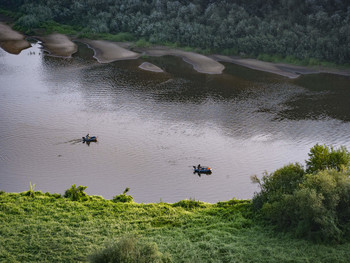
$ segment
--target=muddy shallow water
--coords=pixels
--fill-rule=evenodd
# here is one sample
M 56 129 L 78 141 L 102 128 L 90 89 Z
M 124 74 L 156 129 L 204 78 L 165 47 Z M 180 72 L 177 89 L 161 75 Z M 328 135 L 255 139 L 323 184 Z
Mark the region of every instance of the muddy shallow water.
M 350 146 L 350 103 L 350 78 L 327 74 L 307 75 L 294 80 L 271 74 L 248 69 L 232 64 L 225 64 L 224 75 L 211 75 L 198 73 L 180 58 L 168 56 L 100 64 L 93 59 L 93 52 L 79 43 L 79 50 L 70 60 L 46 56 L 41 52 L 39 44 L 33 44 L 32 48 L 24 50 L 18 55 L 12 55 L 0 49 L 0 189 L 9 192 L 20 192 L 29 189 L 29 183 L 35 184 L 36 190 L 62 193 L 73 184 L 86 185 L 88 194 L 95 194 L 110 199 L 128 187 L 136 202 L 174 202 L 188 198 L 209 202 L 214 202 L 237 198 L 251 198 L 258 187 L 250 182 L 250 176 L 254 174 L 261 176 L 264 171 L 271 172 L 291 162 L 304 163 L 310 148 L 317 143 Z M 192 173 L 192 165 L 210 165 L 213 170 L 212 174 L 199 176 Z M 144 62 L 149 62 L 163 69 L 164 73 L 147 72 L 137 67 Z M 89 145 L 81 143 L 81 137 L 88 133 L 98 136 L 98 142 Z

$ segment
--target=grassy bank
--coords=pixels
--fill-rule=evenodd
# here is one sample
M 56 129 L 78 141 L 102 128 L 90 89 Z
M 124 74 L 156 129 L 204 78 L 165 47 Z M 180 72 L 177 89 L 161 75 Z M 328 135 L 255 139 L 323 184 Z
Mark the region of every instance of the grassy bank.
M 286 234 L 276 232 L 269 226 L 264 226 L 251 214 L 251 201 L 235 200 L 211 204 L 188 200 L 172 204 L 161 203 L 153 204 L 117 203 L 98 197 L 90 197 L 85 201 L 72 201 L 59 195 L 37 194 L 33 197 L 20 194 L 0 192 L 0 262 L 86 262 L 87 256 L 96 251 L 102 249 L 120 237 L 130 233 L 139 236 L 142 240 L 155 242 L 162 253 L 169 253 L 173 262 L 348 262 L 350 248 L 350 244 L 334 245 L 318 245 L 308 241 L 295 239 Z

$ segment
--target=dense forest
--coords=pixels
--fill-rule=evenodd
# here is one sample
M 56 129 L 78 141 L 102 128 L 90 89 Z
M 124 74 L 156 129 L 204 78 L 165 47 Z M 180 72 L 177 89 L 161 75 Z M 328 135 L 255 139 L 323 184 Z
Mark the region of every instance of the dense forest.
M 98 0 L 1 0 L 0 8 L 13 11 L 18 14 L 17 26 L 31 30 L 49 21 L 78 27 L 84 32 L 116 34 L 122 32 L 131 33 L 136 39 L 143 39 L 153 44 L 175 43 L 180 46 L 196 47 L 204 50 L 226 54 L 249 56 L 255 57 L 274 56 L 309 61 L 328 61 L 342 64 L 350 62 L 350 0 L 214 0 Z

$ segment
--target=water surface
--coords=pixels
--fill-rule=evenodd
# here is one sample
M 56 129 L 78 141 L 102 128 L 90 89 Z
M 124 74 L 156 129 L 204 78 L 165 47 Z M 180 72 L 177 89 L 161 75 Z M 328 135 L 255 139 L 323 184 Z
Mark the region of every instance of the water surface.
M 86 185 L 88 194 L 95 194 L 110 199 L 128 187 L 136 202 L 174 202 L 189 198 L 213 203 L 234 198 L 251 198 L 258 187 L 250 182 L 250 176 L 254 174 L 261 176 L 264 171 L 271 172 L 291 162 L 304 163 L 310 148 L 317 143 L 349 146 L 350 94 L 350 78 L 327 74 L 308 75 L 294 80 L 229 64 L 222 75 L 201 74 L 193 70 L 192 66 L 175 57 L 151 58 L 100 64 L 92 58 L 93 52 L 83 45 L 79 45 L 79 52 L 70 59 L 50 57 L 42 53 L 39 44 L 34 43 L 32 48 L 23 51 L 18 55 L 11 55 L 0 49 L 0 132 L 2 136 L 0 143 L 0 189 L 9 192 L 20 192 L 29 189 L 29 182 L 36 185 L 36 190 L 62 193 L 73 184 Z M 200 164 L 212 166 L 213 174 L 200 176 L 192 174 L 192 165 Z M 164 69 L 167 73 L 158 73 L 143 71 L 137 67 L 146 60 Z M 98 143 L 82 144 L 81 137 L 87 133 L 98 136 Z

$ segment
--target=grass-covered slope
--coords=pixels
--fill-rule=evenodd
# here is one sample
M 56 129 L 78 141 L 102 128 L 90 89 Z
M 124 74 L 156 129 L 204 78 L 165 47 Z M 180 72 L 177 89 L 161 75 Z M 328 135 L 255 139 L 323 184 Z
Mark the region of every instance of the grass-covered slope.
M 188 200 L 173 204 L 160 203 L 156 204 L 117 203 L 97 197 L 89 197 L 84 201 L 74 201 L 49 194 L 43 195 L 39 193 L 33 197 L 23 194 L 0 193 L 0 262 L 87 262 L 87 256 L 95 252 L 103 249 L 117 239 L 128 234 L 133 234 L 145 241 L 155 242 L 162 253 L 169 253 L 173 262 L 348 262 L 350 254 L 350 244 L 334 245 L 318 245 L 308 241 L 295 239 L 286 234 L 275 232 L 270 226 L 264 226 L 253 215 L 251 211 L 251 202 L 234 200 L 215 204 L 209 204 Z

